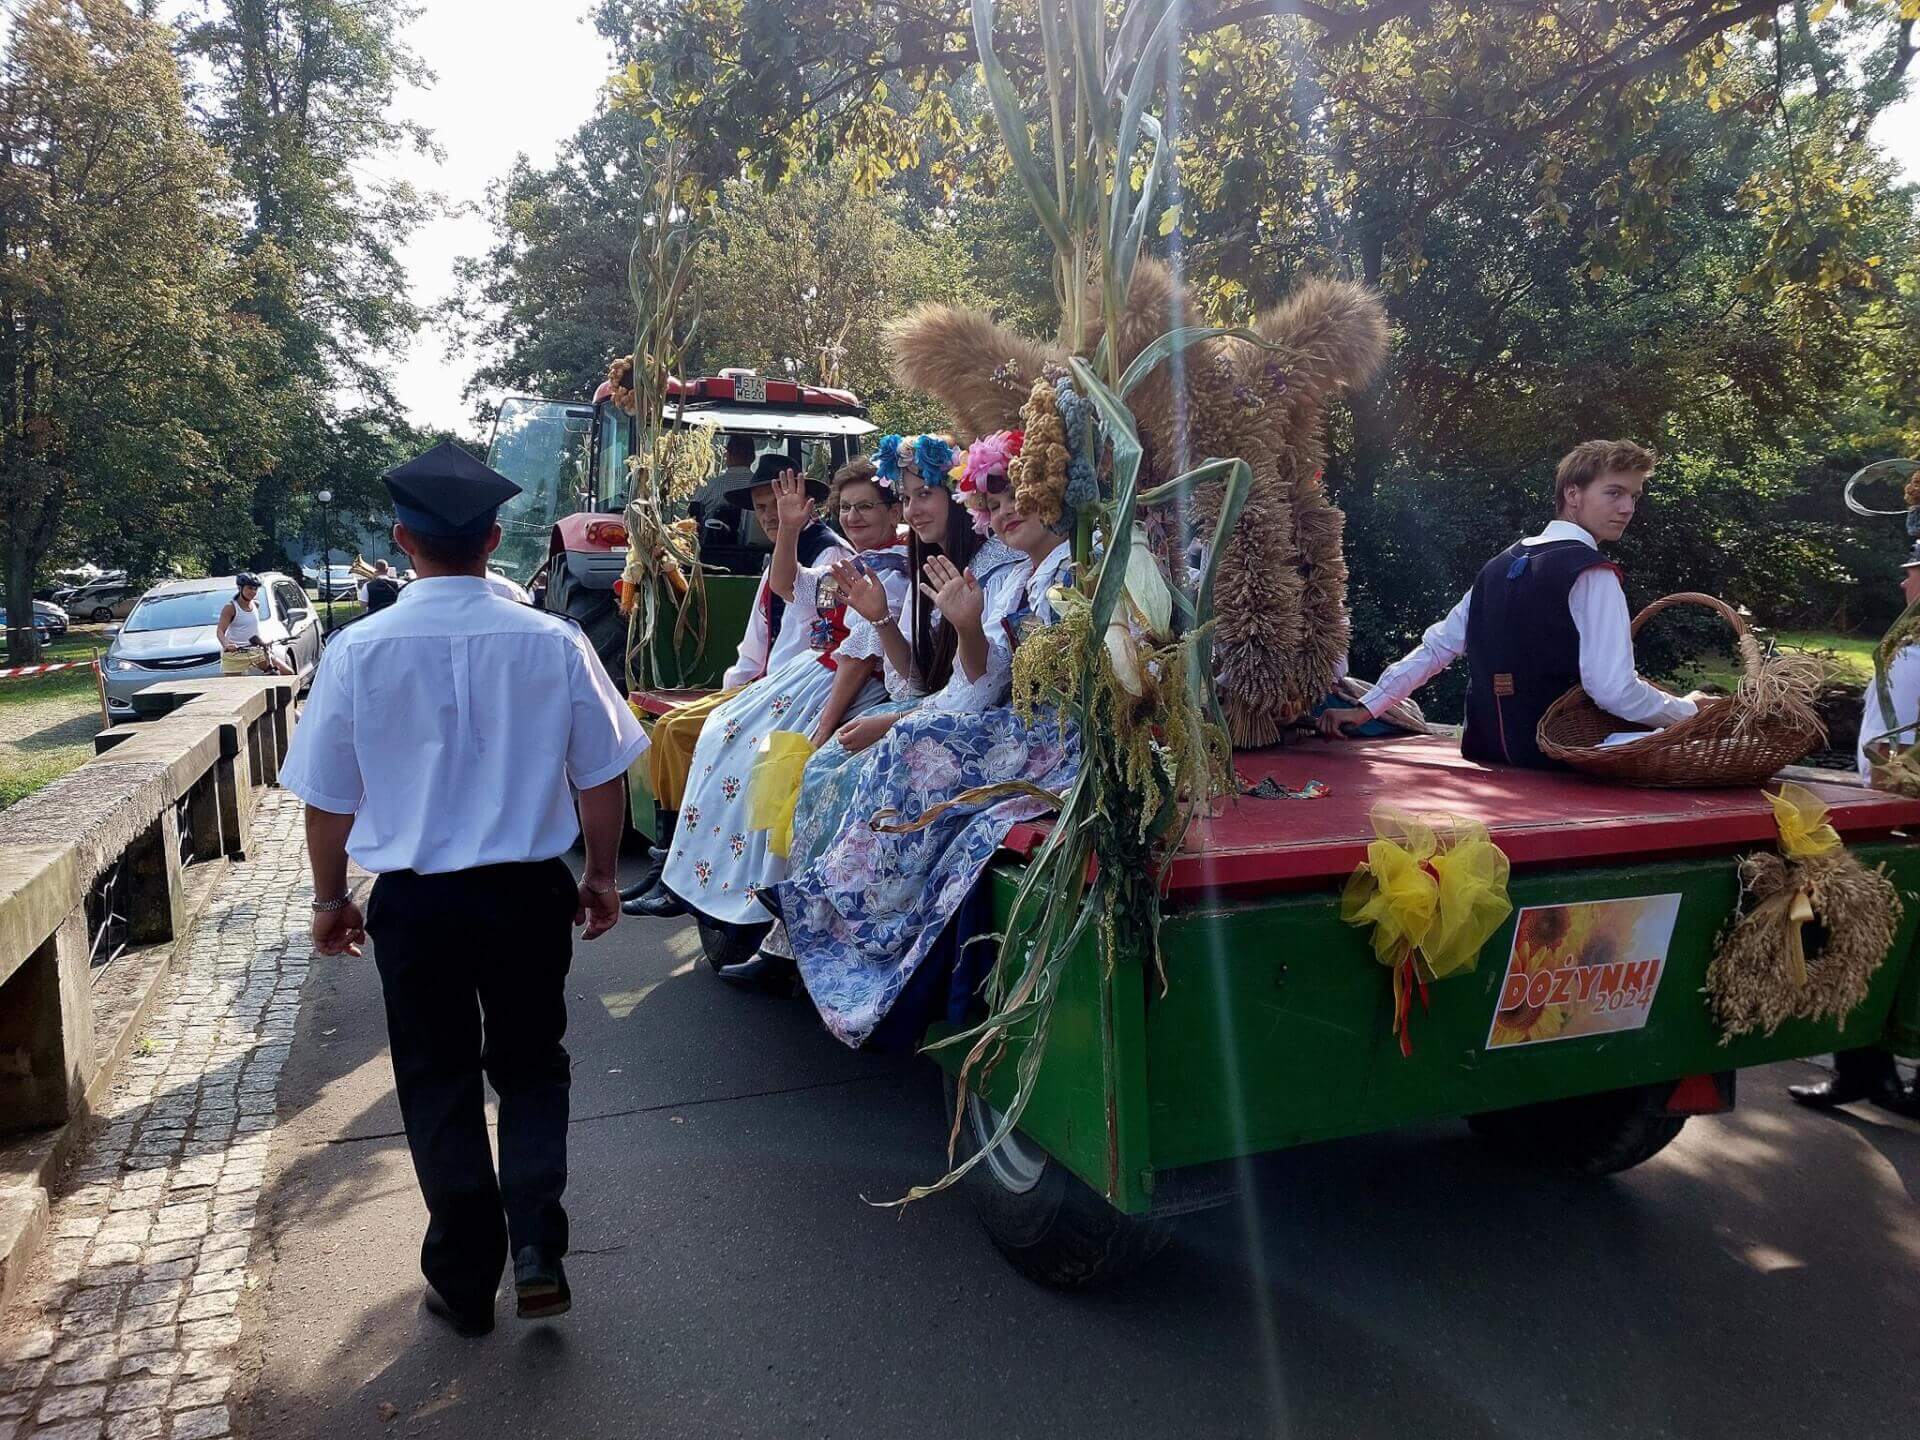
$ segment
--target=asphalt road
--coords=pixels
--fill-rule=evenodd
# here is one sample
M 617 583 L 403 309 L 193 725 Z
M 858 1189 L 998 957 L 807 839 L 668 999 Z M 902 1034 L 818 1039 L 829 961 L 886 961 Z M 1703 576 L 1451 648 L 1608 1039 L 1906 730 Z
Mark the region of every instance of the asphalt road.
M 899 1214 L 865 1205 L 939 1173 L 935 1087 L 923 1066 L 852 1055 L 823 1035 L 804 1004 L 733 993 L 706 974 L 688 926 L 632 921 L 577 955 L 571 984 L 573 1313 L 558 1324 L 525 1327 L 509 1316 L 487 1340 L 461 1342 L 418 1313 L 417 1243 L 424 1223 L 392 1098 L 378 987 L 370 961 L 332 963 L 309 981 L 300 1035 L 282 1085 L 283 1119 L 264 1214 L 274 1258 L 243 1309 L 251 1360 L 241 1433 L 278 1440 L 319 1437 L 944 1436 L 1635 1437 L 1852 1440 L 1913 1435 L 1920 1353 L 1920 1127 L 1865 1109 L 1824 1118 L 1799 1111 L 1780 1092 L 1806 1065 L 1748 1073 L 1734 1115 L 1696 1122 L 1658 1159 L 1609 1183 L 1547 1180 L 1488 1158 L 1458 1125 L 1427 1127 L 1271 1155 L 1252 1168 L 1246 1203 L 1193 1218 L 1151 1268 L 1105 1294 L 1067 1298 L 1028 1285 L 997 1256 L 960 1197 L 944 1196 Z

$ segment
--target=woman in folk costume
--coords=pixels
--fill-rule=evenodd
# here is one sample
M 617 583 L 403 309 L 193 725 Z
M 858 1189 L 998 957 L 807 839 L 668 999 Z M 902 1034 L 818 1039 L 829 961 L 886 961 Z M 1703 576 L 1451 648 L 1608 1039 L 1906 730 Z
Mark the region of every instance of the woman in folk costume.
M 1019 451 L 1019 432 L 1000 432 L 972 446 L 961 493 L 980 510 L 1000 539 L 1029 562 L 998 572 L 983 583 L 939 559 L 929 564 L 931 597 L 964 639 L 977 616 L 988 654 L 978 657 L 962 644 L 955 658 L 955 686 L 897 720 L 859 769 L 845 829 L 807 865 L 761 895 L 783 920 L 805 985 L 829 1029 L 850 1046 L 865 1043 L 891 1011 L 976 885 L 1011 827 L 1046 808 L 1025 796 L 951 808 L 906 834 L 874 830 L 870 818 L 887 811 L 893 825 L 911 826 L 940 804 L 977 787 L 1021 779 L 1056 793 L 1072 782 L 1080 761 L 1077 736 L 1054 715 L 1024 720 L 1006 705 L 1013 652 L 1024 626 L 1053 622 L 1048 592 L 1068 578 L 1070 551 L 1066 533 L 1018 510 L 1007 479 L 1007 462 Z M 926 1018 L 916 1006 L 897 1031 L 914 1039 Z M 1071 510 L 1059 522 L 1070 530 Z
M 734 924 L 765 920 L 750 896 L 751 887 L 786 873 L 784 861 L 767 850 L 767 832 L 750 827 L 748 783 L 754 761 L 773 732 L 793 732 L 823 743 L 841 723 L 881 698 L 877 658 L 840 658 L 839 649 L 847 636 L 844 597 L 831 565 L 799 567 L 794 544 L 812 506 L 799 477 L 790 472 L 776 481 L 780 528 L 768 583 L 789 608 L 789 622 L 806 619 L 810 645 L 712 712 L 696 746 L 675 836 L 661 878 L 662 888 L 708 919 Z M 856 562 L 904 597 L 906 549 L 898 543 L 899 503 L 891 491 L 879 485 L 871 461 L 853 460 L 836 473 L 832 498 L 844 535 L 859 553 Z
M 926 589 L 912 584 L 903 607 L 875 576 L 842 576 L 852 620 L 839 654 L 881 656 L 888 699 L 840 727 L 806 762 L 793 810 L 788 869 L 799 870 L 838 838 L 868 753 L 902 715 L 927 703 L 954 709 L 967 708 L 973 685 L 954 664 L 960 638 L 955 626 L 942 617 Z M 908 532 L 908 576 L 922 576 L 936 557 L 972 574 L 979 584 L 990 585 L 1001 570 L 1027 567 L 1027 557 L 976 531 L 972 510 L 952 493 L 962 474 L 953 446 L 944 437 L 887 435 L 874 455 L 880 476 L 897 475 Z M 777 973 L 791 976 L 794 956 L 778 923 L 754 959 L 721 969 L 720 977 L 737 982 L 760 982 Z M 984 629 L 977 621 L 968 644 L 982 655 L 989 651 Z M 983 667 L 980 682 L 992 684 Z

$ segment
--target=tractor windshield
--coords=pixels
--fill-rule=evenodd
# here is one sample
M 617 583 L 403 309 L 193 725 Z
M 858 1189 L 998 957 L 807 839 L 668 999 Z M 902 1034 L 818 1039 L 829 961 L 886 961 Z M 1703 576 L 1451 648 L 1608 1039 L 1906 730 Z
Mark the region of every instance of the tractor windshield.
M 501 404 L 488 454 L 488 465 L 521 487 L 521 493 L 501 508 L 498 518 L 504 535 L 492 562 L 515 580 L 524 584 L 546 559 L 550 532 L 556 520 L 591 504 L 590 443 L 595 414 L 592 406 L 529 398 L 509 398 Z

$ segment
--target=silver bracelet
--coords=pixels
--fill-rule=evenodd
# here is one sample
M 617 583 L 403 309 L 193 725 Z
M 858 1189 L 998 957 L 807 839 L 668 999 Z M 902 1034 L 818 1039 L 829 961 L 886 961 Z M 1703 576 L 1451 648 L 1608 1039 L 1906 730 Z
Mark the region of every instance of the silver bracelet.
M 312 903 L 311 908 L 314 913 L 332 913 L 344 909 L 352 902 L 351 894 L 347 893 L 331 900 L 321 900 L 316 897 Z
M 617 893 L 620 888 L 617 881 L 602 885 L 597 885 L 583 879 L 580 883 L 582 887 L 595 894 Z

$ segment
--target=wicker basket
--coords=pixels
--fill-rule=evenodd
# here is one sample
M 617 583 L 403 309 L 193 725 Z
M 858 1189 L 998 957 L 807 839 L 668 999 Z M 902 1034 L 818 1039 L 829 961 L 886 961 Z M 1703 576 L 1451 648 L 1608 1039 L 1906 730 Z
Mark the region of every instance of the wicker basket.
M 1811 715 L 1796 717 L 1757 713 L 1742 694 L 1703 702 L 1695 715 L 1630 744 L 1603 746 L 1607 735 L 1643 728 L 1601 711 L 1578 685 L 1553 702 L 1539 723 L 1536 739 L 1543 754 L 1590 775 L 1629 784 L 1663 788 L 1726 787 L 1761 784 L 1785 766 L 1798 762 L 1824 741 L 1824 732 Z M 1747 682 L 1756 681 L 1767 663 L 1758 643 L 1736 612 L 1721 600 L 1703 593 L 1672 594 L 1648 605 L 1631 623 L 1635 636 L 1651 617 L 1675 605 L 1698 605 L 1716 612 L 1734 630 Z

